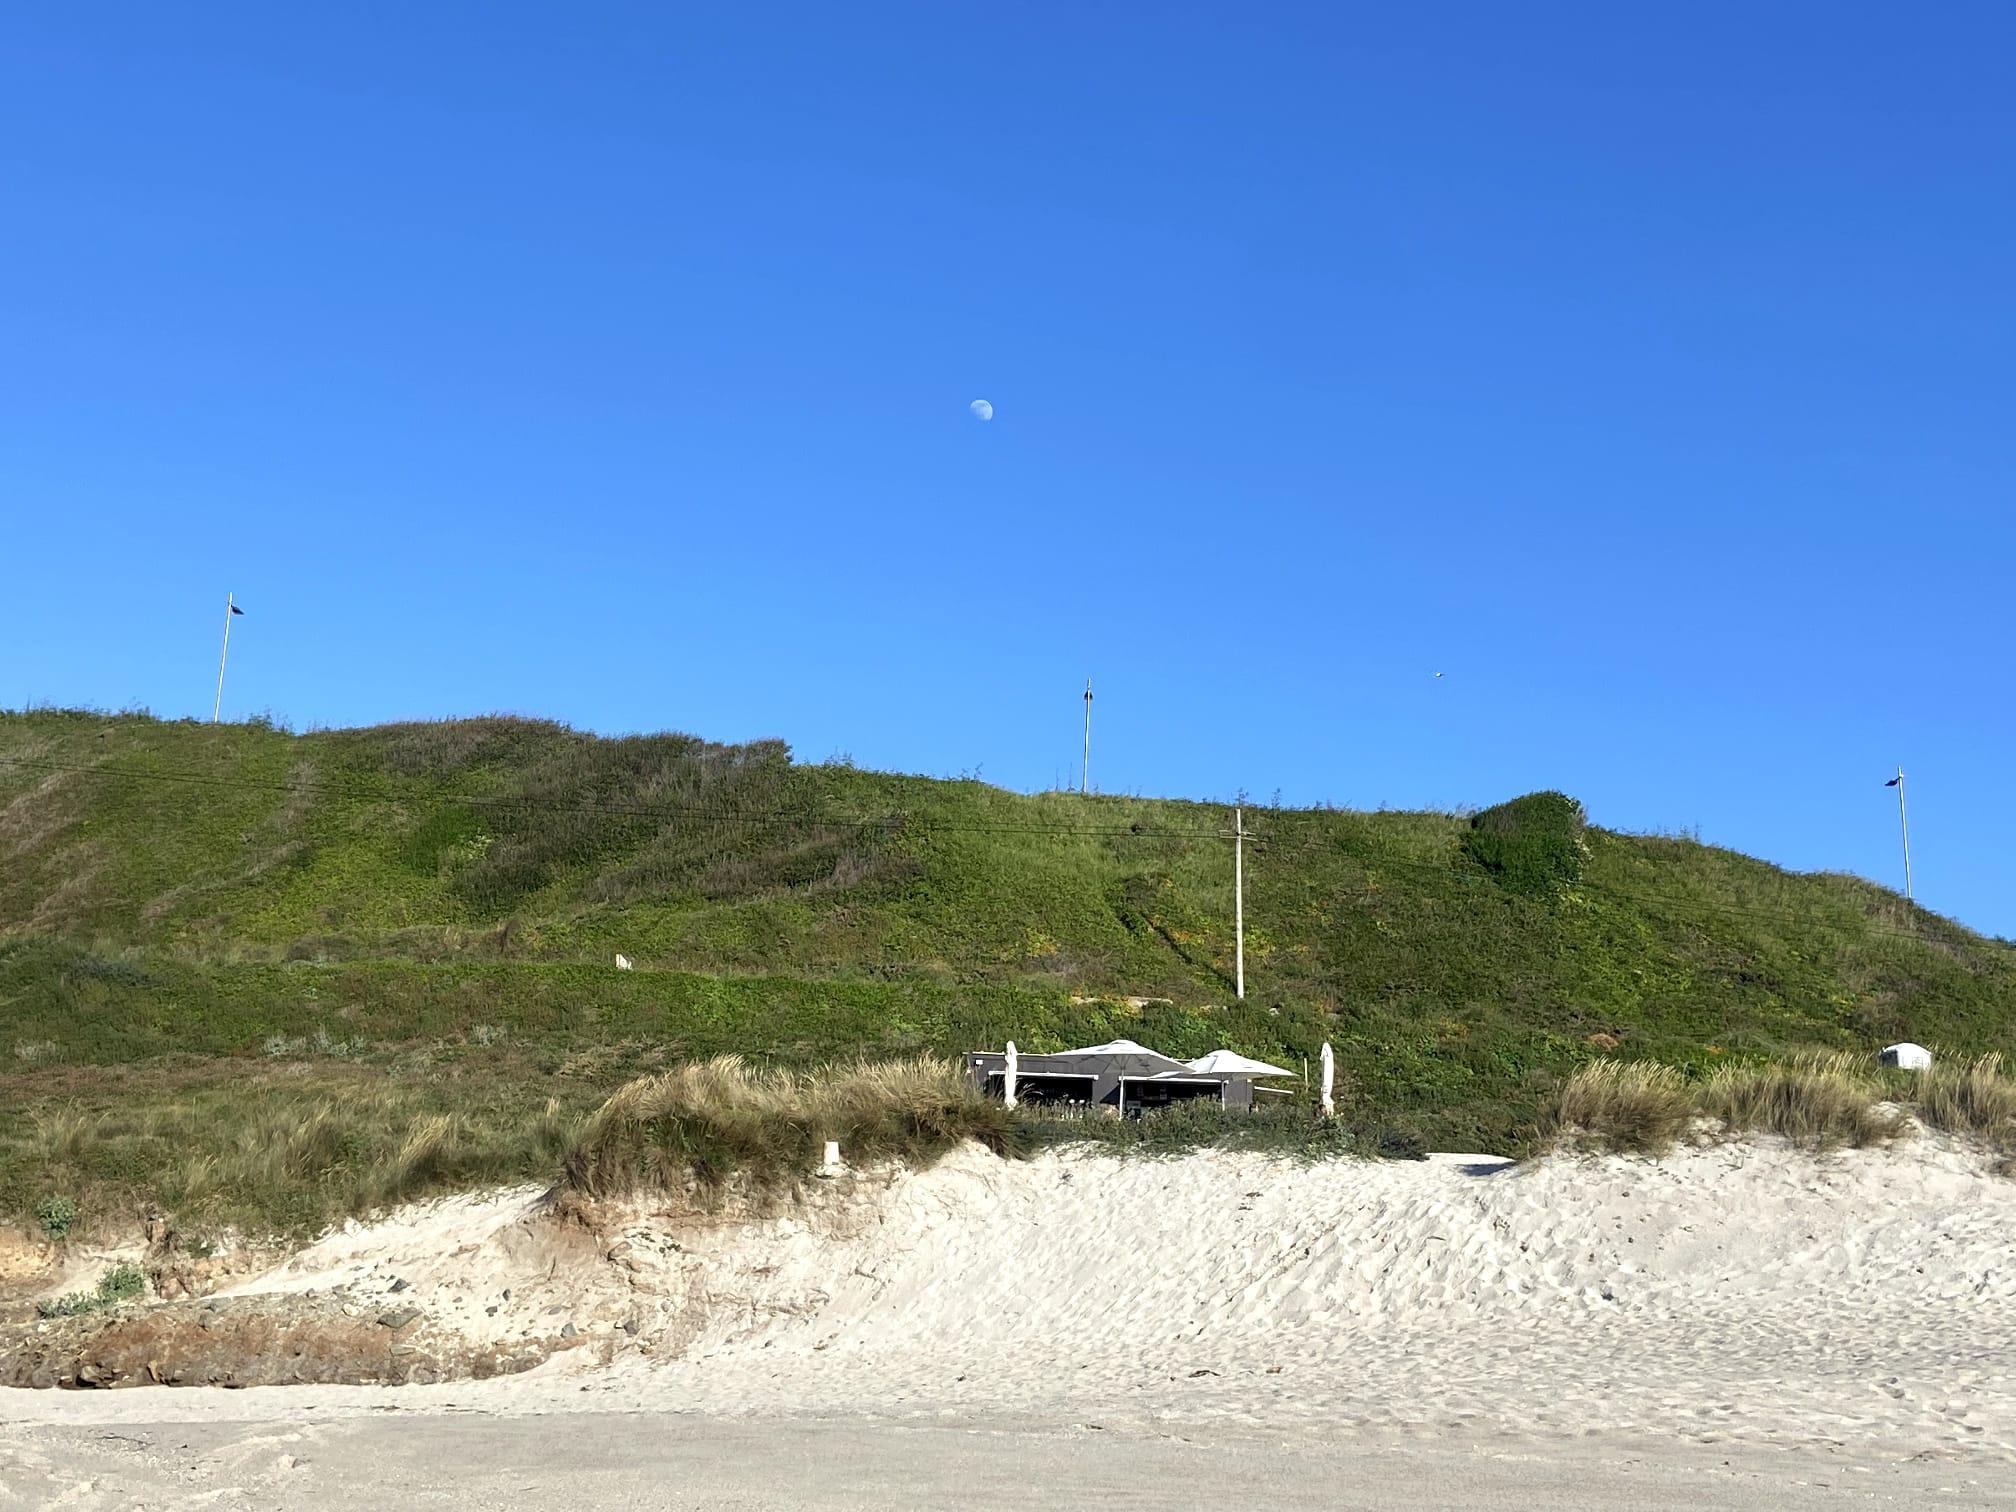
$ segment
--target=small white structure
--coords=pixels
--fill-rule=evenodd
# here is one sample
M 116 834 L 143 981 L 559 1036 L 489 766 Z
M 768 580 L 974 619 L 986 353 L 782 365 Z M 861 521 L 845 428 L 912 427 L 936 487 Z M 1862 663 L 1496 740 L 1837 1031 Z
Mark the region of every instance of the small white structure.
M 1335 1061 L 1331 1044 L 1326 1039 L 1321 1048 L 1320 1108 L 1325 1117 L 1335 1116 L 1334 1087 Z
M 1009 1109 L 1016 1108 L 1016 1086 L 1019 1056 L 1015 1043 L 1011 1040 L 1006 1043 L 1005 1064 L 1003 1079 L 1004 1105 Z
M 617 969 L 625 971 L 633 970 L 632 963 L 628 957 L 621 953 L 616 953 L 615 962 Z
M 823 1159 L 820 1174 L 829 1177 L 837 1174 L 844 1168 L 838 1141 L 824 1141 Z
M 1884 1048 L 1879 1055 L 1880 1063 L 1885 1066 L 1914 1071 L 1928 1070 L 1932 1064 L 1932 1054 L 1927 1048 L 1912 1042 L 1902 1042 Z

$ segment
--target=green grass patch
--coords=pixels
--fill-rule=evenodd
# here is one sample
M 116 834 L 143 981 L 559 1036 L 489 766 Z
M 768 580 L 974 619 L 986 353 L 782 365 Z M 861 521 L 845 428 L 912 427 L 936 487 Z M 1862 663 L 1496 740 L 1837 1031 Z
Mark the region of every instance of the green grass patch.
M 535 1123 L 549 1096 L 574 1120 L 633 1078 L 727 1053 L 776 1072 L 1018 1044 L 1034 1052 L 1127 1036 L 1184 1058 L 1223 1046 L 1296 1068 L 1334 1044 L 1346 1124 L 1403 1131 L 1435 1148 L 1518 1154 L 1546 1138 L 1566 1084 L 1592 1059 L 1660 1061 L 1699 1083 L 1719 1064 L 1780 1062 L 1806 1046 L 1858 1054 L 1903 1038 L 1940 1046 L 1944 1064 L 2016 1052 L 2016 953 L 1862 880 L 1784 870 L 1686 840 L 1592 828 L 1572 797 L 1536 793 L 1473 815 L 1247 808 L 1247 1000 L 1233 1000 L 1229 808 L 1174 800 L 1006 792 L 984 784 L 798 763 L 774 740 L 727 746 L 676 733 L 603 740 L 544 721 L 492 718 L 307 733 L 74 711 L 0 714 L 0 1099 L 0 1213 L 26 1224 L 52 1191 L 74 1195 L 81 1223 L 149 1194 L 291 1226 L 397 1189 L 365 1174 L 394 1156 L 415 1120 L 449 1118 L 444 1174 L 406 1183 L 415 1189 L 530 1166 L 530 1147 L 489 1122 L 501 1107 Z M 393 1098 L 385 1114 L 347 1113 L 363 1143 L 331 1164 L 273 1178 L 232 1144 L 266 1105 L 304 1115 L 299 1079 Z M 19 1129 L 74 1117 L 103 1133 L 77 1181 L 38 1167 Z M 151 1132 L 179 1106 L 222 1113 L 213 1131 Z M 206 1185 L 177 1173 L 203 1154 L 225 1175 Z M 1971 1089 L 1953 1084 L 1951 1117 L 1977 1120 Z M 246 1088 L 242 1109 L 212 1092 Z
M 141 1296 L 145 1290 L 145 1277 L 138 1265 L 122 1263 L 107 1269 L 91 1291 L 73 1294 L 37 1303 L 37 1314 L 44 1319 L 75 1317 L 104 1311 L 124 1301 Z

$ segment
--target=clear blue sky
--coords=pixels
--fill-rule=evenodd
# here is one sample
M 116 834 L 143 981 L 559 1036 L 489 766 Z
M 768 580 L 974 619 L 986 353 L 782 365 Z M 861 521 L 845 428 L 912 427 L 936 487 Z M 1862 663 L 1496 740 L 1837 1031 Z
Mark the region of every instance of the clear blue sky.
M 597 728 L 787 738 L 801 755 L 1040 787 L 1074 780 L 1083 680 L 1097 682 L 1094 776 L 1108 790 L 1397 806 L 1479 804 L 1554 785 L 1615 828 L 1683 828 L 1790 865 L 1898 878 L 1893 766 L 1909 769 L 1920 897 L 1984 929 L 2016 934 L 2011 480 L 2016 298 L 2016 10 L 1995 5 L 905 5 L 56 5 L 17 10 L 1 57 L 0 698 L 208 715 L 224 593 L 243 601 L 225 708 L 310 726 L 510 709 Z

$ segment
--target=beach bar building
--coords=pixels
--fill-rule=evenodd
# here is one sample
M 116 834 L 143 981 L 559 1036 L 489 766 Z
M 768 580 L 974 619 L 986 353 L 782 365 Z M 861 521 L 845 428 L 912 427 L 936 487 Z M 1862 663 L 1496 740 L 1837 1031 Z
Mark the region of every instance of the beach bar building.
M 1105 1044 L 1046 1054 L 1023 1053 L 1014 1057 L 1014 1096 L 1017 1103 L 1062 1108 L 1110 1108 L 1121 1116 L 1133 1116 L 1202 1097 L 1228 1108 L 1246 1110 L 1255 1105 L 1255 1077 L 1286 1077 L 1293 1073 L 1223 1050 L 1191 1062 L 1183 1062 L 1124 1038 Z M 1005 1052 L 973 1052 L 966 1057 L 967 1070 L 977 1087 L 990 1096 L 1006 1097 L 1011 1057 Z

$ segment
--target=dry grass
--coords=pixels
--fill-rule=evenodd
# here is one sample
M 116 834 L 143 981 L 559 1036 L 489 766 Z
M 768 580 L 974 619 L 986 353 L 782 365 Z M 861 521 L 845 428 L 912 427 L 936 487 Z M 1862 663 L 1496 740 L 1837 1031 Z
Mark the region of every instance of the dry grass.
M 1704 1081 L 1689 1083 L 1674 1069 L 1647 1062 L 1595 1061 L 1578 1070 L 1563 1088 L 1555 1123 L 1559 1133 L 1599 1148 L 1657 1153 L 1671 1147 L 1704 1120 L 1727 1134 L 1755 1132 L 1776 1135 L 1808 1148 L 1865 1147 L 1889 1142 L 1908 1132 L 1912 1113 L 1929 1128 L 1978 1139 L 2001 1151 L 2016 1151 L 2016 1081 L 2005 1073 L 1999 1056 L 1990 1055 L 1969 1063 L 1938 1063 L 1926 1073 L 1887 1072 L 1866 1058 L 1842 1053 L 1815 1053 L 1772 1064 L 1743 1064 L 1720 1067 Z
M 557 1102 L 499 1107 L 475 1097 L 444 1109 L 439 1091 L 380 1080 L 322 1089 L 255 1082 L 232 1089 L 206 1087 L 125 1100 L 88 1112 L 59 1107 L 29 1111 L 0 1130 L 0 1208 L 26 1212 L 58 1199 L 71 1204 L 86 1228 L 115 1233 L 155 1204 L 174 1214 L 181 1229 L 199 1232 L 232 1225 L 251 1232 L 310 1233 L 332 1221 L 435 1193 L 529 1178 L 549 1179 L 573 1141 L 574 1127 Z
M 2016 1148 L 2016 1082 L 2004 1071 L 2000 1055 L 1988 1055 L 1970 1063 L 1936 1064 L 1929 1070 L 1919 1074 L 1915 1109 L 1925 1125 L 1942 1131 L 1976 1136 L 2003 1150 Z
M 1677 1070 L 1657 1063 L 1598 1060 L 1579 1068 L 1562 1087 L 1556 1120 L 1561 1134 L 1607 1149 L 1656 1153 L 1669 1148 L 1687 1132 L 1696 1112 L 1688 1085 Z
M 1692 1091 L 1699 1113 L 1720 1122 L 1727 1132 L 1769 1132 L 1810 1148 L 1859 1147 L 1888 1142 L 1905 1131 L 1907 1117 L 1895 1108 L 1878 1106 L 1885 1092 L 1874 1068 L 1863 1058 L 1840 1054 L 1807 1057 L 1780 1065 L 1725 1065 Z
M 589 1196 L 611 1196 L 633 1191 L 717 1187 L 733 1174 L 759 1188 L 784 1185 L 814 1170 L 827 1140 L 837 1140 L 850 1163 L 897 1158 L 923 1165 L 965 1139 L 977 1139 L 1003 1154 L 1017 1144 L 1015 1118 L 1002 1104 L 980 1096 L 956 1064 L 925 1058 L 842 1066 L 806 1073 L 752 1069 L 736 1055 L 682 1065 L 622 1087 L 590 1119 L 566 1164 L 566 1183 Z

